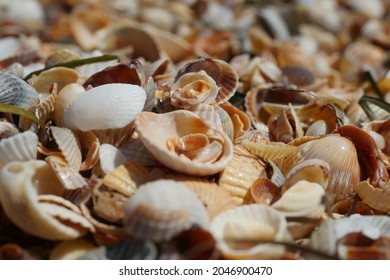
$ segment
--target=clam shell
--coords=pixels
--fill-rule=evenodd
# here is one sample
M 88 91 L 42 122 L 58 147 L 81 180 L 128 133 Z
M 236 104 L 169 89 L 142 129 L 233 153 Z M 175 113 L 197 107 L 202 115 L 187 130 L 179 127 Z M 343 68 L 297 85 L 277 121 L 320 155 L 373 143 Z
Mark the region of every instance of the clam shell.
M 175 82 L 178 81 L 181 76 L 187 73 L 193 72 L 197 72 L 203 70 L 213 79 L 220 88 L 216 97 L 215 102 L 218 104 L 225 102 L 233 95 L 238 87 L 238 76 L 234 69 L 227 63 L 225 61 L 217 59 L 200 57 L 190 62 L 181 68 L 178 72 L 175 78 Z
M 6 165 L 0 172 L 0 183 L 2 187 L 0 190 L 0 197 L 2 206 L 8 217 L 19 227 L 25 231 L 33 235 L 50 240 L 74 239 L 94 230 L 92 224 L 77 212 L 77 207 L 58 196 L 63 192 L 62 186 L 51 169 L 46 162 L 38 160 L 31 160 L 24 162 L 12 162 Z
M 292 240 L 287 228 L 287 223 L 284 216 L 270 207 L 257 204 L 246 205 L 238 206 L 230 210 L 224 212 L 217 216 L 211 223 L 210 230 L 217 242 L 217 247 L 221 250 L 224 257 L 230 259 L 273 259 L 281 257 L 285 251 L 284 246 L 267 243 L 267 241 L 287 242 Z
M 153 156 L 164 165 L 176 171 L 194 175 L 211 175 L 223 170 L 231 159 L 233 152 L 233 146 L 230 140 L 224 132 L 216 128 L 198 117 L 192 112 L 182 110 L 178 110 L 173 112 L 162 114 L 157 114 L 149 112 L 142 112 L 138 114 L 135 123 L 135 129 L 144 145 Z M 202 162 L 190 159 L 183 155 L 179 156 L 174 150 L 169 150 L 167 143 L 168 140 L 176 137 L 180 138 L 188 135 L 197 133 L 206 134 L 208 138 L 213 137 L 221 140 L 222 155 L 215 160 L 211 160 L 207 162 Z M 199 154 L 206 150 L 207 145 Z M 219 141 L 209 142 L 212 144 Z
M 127 232 L 141 238 L 150 239 L 157 242 L 171 239 L 175 235 L 195 224 L 207 229 L 209 221 L 207 212 L 203 204 L 194 193 L 189 190 L 184 184 L 176 182 L 172 180 L 157 180 L 140 186 L 137 192 L 132 196 L 129 199 L 125 209 L 124 220 L 124 225 Z
M 310 236 L 309 247 L 335 257 L 346 258 L 345 254 L 340 254 L 345 248 L 338 242 L 343 238 L 349 234 L 354 233 L 359 233 L 372 240 L 376 240 L 382 237 L 390 238 L 390 223 L 388 217 L 379 215 L 380 216 L 361 216 L 356 214 L 346 218 L 342 218 L 334 220 L 328 220 L 323 222 L 318 229 Z M 362 244 L 357 244 L 363 249 L 364 247 L 369 248 L 369 246 Z
M 143 108 L 146 100 L 146 92 L 140 87 L 135 85 L 125 84 L 106 84 L 86 91 L 78 95 L 69 105 L 65 110 L 63 116 L 64 126 L 73 129 L 78 129 L 83 131 L 105 129 L 121 128 L 130 123 Z
M 230 162 L 224 169 L 221 173 L 218 183 L 220 187 L 228 192 L 233 197 L 233 201 L 238 205 L 254 202 L 251 196 L 250 189 L 254 181 L 259 178 L 266 176 L 265 165 L 263 162 L 251 154 L 241 146 L 235 145 L 233 158 Z
M 68 68 L 64 67 L 55 67 L 50 69 L 49 69 L 42 72 L 38 75 L 33 77 L 28 81 L 30 85 L 32 85 L 38 93 L 50 93 L 51 89 L 56 82 L 58 91 L 60 91 L 67 85 L 72 83 L 76 83 L 79 78 L 79 74 L 73 69 Z
M 39 100 L 38 94 L 34 88 L 21 79 L 11 75 L 4 72 L 0 72 L 0 103 L 11 105 L 13 105 L 22 109 L 26 109 L 34 105 L 38 104 Z
M 36 159 L 37 155 L 38 138 L 36 134 L 30 131 L 19 133 L 15 135 L 0 141 L 0 168 L 9 163 L 15 161 L 26 161 Z

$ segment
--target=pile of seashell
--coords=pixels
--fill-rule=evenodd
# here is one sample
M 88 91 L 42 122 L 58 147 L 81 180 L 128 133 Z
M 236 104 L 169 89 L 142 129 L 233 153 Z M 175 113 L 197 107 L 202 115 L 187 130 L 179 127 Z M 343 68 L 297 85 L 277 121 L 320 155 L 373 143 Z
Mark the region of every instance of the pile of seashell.
M 390 112 L 390 79 L 388 51 L 390 47 L 390 0 L 297 0 L 293 1 L 197 0 L 156 1 L 96 0 L 0 0 L 0 259 L 390 259 Z

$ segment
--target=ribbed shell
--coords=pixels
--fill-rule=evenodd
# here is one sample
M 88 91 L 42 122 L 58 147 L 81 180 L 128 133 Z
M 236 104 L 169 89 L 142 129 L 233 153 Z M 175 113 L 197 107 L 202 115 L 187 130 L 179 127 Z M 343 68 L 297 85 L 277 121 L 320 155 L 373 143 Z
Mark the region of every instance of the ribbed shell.
M 26 109 L 38 103 L 39 99 L 38 94 L 34 88 L 21 79 L 9 74 L 4 72 L 0 72 L 0 103 L 11 105 L 24 109 Z

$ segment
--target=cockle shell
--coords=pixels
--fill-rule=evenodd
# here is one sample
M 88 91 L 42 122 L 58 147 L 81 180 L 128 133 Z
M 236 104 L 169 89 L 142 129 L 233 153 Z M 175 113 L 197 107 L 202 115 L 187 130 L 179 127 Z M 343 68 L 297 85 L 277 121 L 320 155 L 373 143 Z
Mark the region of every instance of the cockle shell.
M 241 146 L 235 144 L 233 158 L 221 173 L 218 183 L 220 187 L 228 192 L 232 197 L 235 204 L 239 205 L 253 202 L 253 198 L 251 196 L 250 189 L 255 180 L 261 177 L 266 177 L 265 165 L 262 161 L 254 156 Z
M 223 170 L 232 158 L 233 154 L 233 144 L 224 132 L 201 119 L 193 113 L 185 110 L 178 110 L 169 113 L 159 114 L 148 112 L 142 112 L 138 114 L 135 123 L 135 129 L 144 145 L 153 156 L 164 165 L 176 171 L 194 175 L 211 175 Z M 179 139 L 193 134 L 206 135 L 210 142 L 209 144 L 199 149 L 197 154 L 192 160 L 183 154 L 179 154 L 176 149 L 170 149 L 169 143 L 174 139 Z M 203 156 L 214 154 L 214 152 L 218 152 L 217 157 L 208 158 Z
M 220 88 L 216 83 L 203 69 L 198 72 L 191 72 L 184 74 L 178 78 L 176 82 L 172 86 L 170 90 L 171 96 L 171 104 L 176 107 L 187 109 L 192 106 L 202 103 L 205 104 L 209 104 L 214 103 Z
M 146 98 L 146 92 L 140 87 L 135 85 L 125 84 L 106 84 L 83 92 L 76 96 L 65 109 L 63 112 L 63 118 L 64 126 L 71 129 L 78 129 L 83 131 L 105 129 L 121 128 L 133 121 L 136 115 L 141 112 L 144 106 Z
M 338 257 L 342 259 L 348 259 L 351 257 L 355 259 L 369 259 L 378 258 L 383 259 L 385 256 L 386 260 L 390 257 L 388 243 L 382 242 L 382 248 L 372 246 L 374 241 L 379 241 L 383 238 L 390 238 L 390 225 L 388 217 L 379 215 L 380 216 L 363 216 L 355 214 L 347 218 L 342 218 L 334 220 L 329 220 L 322 222 L 319 228 L 311 236 L 308 246 L 334 257 Z M 360 239 L 362 242 L 358 243 L 359 239 L 356 239 L 354 243 L 349 246 L 347 244 L 339 242 L 348 235 L 356 233 L 365 237 Z M 358 256 L 360 252 L 362 255 Z
M 215 102 L 218 104 L 225 102 L 233 95 L 238 87 L 238 76 L 234 69 L 227 63 L 225 61 L 216 59 L 200 57 L 190 62 L 182 67 L 178 72 L 175 78 L 175 82 L 179 80 L 181 76 L 187 73 L 193 72 L 197 72 L 203 70 L 215 81 L 217 86 L 220 88 L 216 97 Z
M 37 155 L 38 138 L 36 134 L 30 131 L 24 131 L 26 132 L 19 133 L 15 135 L 0 141 L 0 168 L 9 163 L 15 161 L 25 161 L 29 160 L 36 159 Z
M 34 88 L 21 79 L 11 75 L 4 72 L 0 72 L 0 103 L 6 104 L 13 105 L 22 109 L 26 109 L 38 103 L 39 99 L 38 94 Z
M 230 210 L 223 212 L 214 219 L 211 224 L 210 230 L 217 242 L 217 246 L 221 250 L 224 257 L 230 259 L 274 259 L 282 256 L 285 250 L 283 246 L 267 243 L 267 241 L 288 242 L 292 240 L 287 228 L 287 223 L 284 216 L 270 207 L 264 205 L 254 204 L 238 206 Z
M 196 195 L 183 184 L 172 180 L 157 180 L 140 186 L 137 192 L 129 198 L 128 202 L 125 208 L 124 221 L 124 225 L 128 233 L 134 234 L 136 237 L 154 240 L 158 242 L 168 240 L 183 230 L 190 228 L 194 224 L 204 228 L 208 227 L 209 220 L 207 212 L 203 204 Z
M 46 162 L 38 160 L 31 160 L 24 162 L 12 162 L 6 165 L 0 172 L 0 197 L 2 206 L 8 217 L 19 227 L 30 234 L 43 238 L 51 240 L 74 239 L 94 230 L 93 226 L 81 214 L 76 206 L 60 197 L 63 191 L 61 184 L 56 177 L 54 173 Z

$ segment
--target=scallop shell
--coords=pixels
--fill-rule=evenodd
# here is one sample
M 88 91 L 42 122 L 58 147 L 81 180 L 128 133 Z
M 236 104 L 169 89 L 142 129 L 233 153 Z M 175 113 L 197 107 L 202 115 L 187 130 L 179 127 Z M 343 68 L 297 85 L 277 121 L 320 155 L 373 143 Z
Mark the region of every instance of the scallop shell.
M 11 75 L 4 72 L 0 72 L 0 103 L 11 105 L 13 105 L 22 109 L 26 109 L 34 105 L 38 104 L 39 100 L 38 94 L 34 88 L 21 79 Z
M 78 129 L 83 131 L 105 129 L 121 128 L 130 123 L 143 108 L 146 100 L 146 92 L 140 87 L 135 85 L 125 84 L 106 84 L 86 91 L 76 96 L 63 113 L 64 126 L 73 129 Z
M 234 69 L 227 63 L 225 61 L 217 59 L 200 57 L 190 62 L 181 68 L 178 72 L 175 78 L 175 82 L 178 81 L 181 76 L 187 73 L 193 72 L 197 72 L 203 70 L 213 79 L 220 88 L 217 95 L 215 100 L 217 104 L 220 104 L 227 101 L 235 92 L 238 87 L 238 76 Z
M 231 159 L 233 154 L 233 146 L 226 134 L 198 117 L 194 113 L 183 110 L 178 110 L 173 112 L 162 114 L 157 114 L 149 112 L 142 112 L 138 114 L 135 123 L 136 130 L 141 140 L 150 153 L 159 161 L 164 165 L 176 171 L 194 175 L 212 175 L 224 169 Z M 180 155 L 174 150 L 170 150 L 167 144 L 171 139 L 184 137 L 193 134 L 202 134 L 206 135 L 210 141 L 210 144 L 199 150 L 197 157 L 192 160 L 184 155 Z M 212 154 L 215 151 L 222 154 L 216 158 L 203 158 L 201 161 L 201 157 Z M 218 145 L 215 149 L 211 145 Z
M 222 252 L 224 258 L 231 259 L 275 259 L 280 257 L 284 254 L 285 250 L 283 246 L 274 244 L 267 243 L 267 241 L 288 242 L 292 240 L 287 228 L 287 223 L 284 216 L 270 207 L 257 204 L 246 205 L 238 206 L 219 215 L 212 221 L 210 229 L 217 242 L 217 246 Z
M 0 168 L 9 163 L 15 161 L 26 161 L 36 159 L 37 155 L 38 138 L 36 134 L 30 131 L 19 133 L 15 135 L 0 141 Z
M 2 186 L 0 189 L 0 197 L 2 206 L 8 217 L 19 227 L 25 231 L 33 235 L 50 240 L 74 239 L 94 230 L 92 224 L 77 212 L 77 207 L 58 196 L 63 192 L 62 186 L 51 169 L 46 162 L 38 160 L 31 160 L 24 162 L 12 162 L 6 165 L 0 172 L 0 182 Z
M 107 187 L 116 191 L 126 196 L 130 196 L 135 193 L 139 186 L 147 182 L 149 178 L 149 171 L 145 167 L 141 165 L 137 162 L 133 160 L 128 159 L 123 163 L 110 172 L 103 178 L 103 182 Z
M 186 73 L 180 76 L 175 82 L 172 86 L 170 90 L 171 100 L 171 104 L 176 107 L 181 108 L 187 109 L 192 106 L 202 103 L 203 104 L 209 104 L 214 103 L 220 88 L 217 85 L 213 78 L 208 75 L 204 70 L 201 70 L 197 72 L 192 72 Z
M 375 240 L 382 238 L 390 238 L 390 223 L 388 217 L 384 216 L 361 216 L 356 214 L 346 218 L 342 218 L 334 220 L 328 220 L 323 222 L 318 229 L 310 236 L 309 247 L 335 257 L 338 257 L 343 259 L 348 258 L 348 249 L 357 249 L 352 246 L 346 246 L 340 243 L 340 240 L 353 233 L 358 233 L 364 236 L 367 239 L 372 241 L 367 244 L 356 244 L 364 253 L 364 249 L 370 249 L 370 244 Z M 388 246 L 382 249 L 388 251 Z M 371 248 L 374 250 L 378 250 L 380 248 Z M 363 258 L 367 259 L 368 254 Z M 390 257 L 387 252 L 387 258 Z M 371 257 L 376 255 L 371 254 Z
M 221 173 L 218 183 L 220 187 L 228 192 L 233 197 L 233 201 L 238 205 L 254 202 L 251 196 L 250 189 L 255 180 L 261 177 L 266 177 L 265 165 L 263 162 L 251 154 L 241 146 L 235 145 L 233 158 L 230 162 Z
M 125 209 L 124 221 L 124 225 L 128 233 L 134 234 L 137 237 L 148 239 L 159 242 L 169 240 L 175 235 L 195 224 L 207 229 L 209 221 L 207 212 L 203 204 L 194 193 L 189 190 L 184 184 L 176 182 L 172 180 L 157 180 L 140 186 L 137 192 L 132 196 L 129 199 Z

